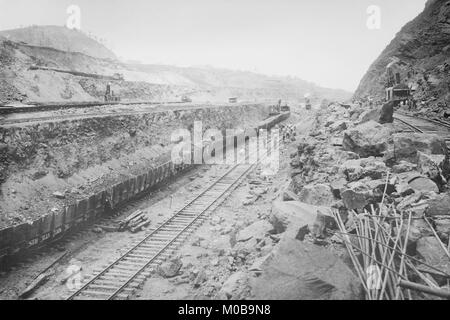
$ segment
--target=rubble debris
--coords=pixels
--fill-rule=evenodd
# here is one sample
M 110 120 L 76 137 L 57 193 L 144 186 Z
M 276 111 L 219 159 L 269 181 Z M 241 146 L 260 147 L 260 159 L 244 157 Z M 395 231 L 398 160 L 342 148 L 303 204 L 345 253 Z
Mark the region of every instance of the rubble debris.
M 325 238 L 326 235 L 325 232 L 326 229 L 334 229 L 335 225 L 335 221 L 332 215 L 330 214 L 325 214 L 319 211 L 317 213 L 316 219 L 312 227 L 311 234 L 316 238 Z
M 175 258 L 169 260 L 169 261 L 165 262 L 158 266 L 157 271 L 159 275 L 165 278 L 172 278 L 178 275 L 183 265 L 183 264 L 180 257 L 175 257 Z
M 294 239 L 284 239 L 277 247 L 271 257 L 267 258 L 265 262 L 261 265 L 262 273 L 260 277 L 252 279 L 252 290 L 255 299 L 262 300 L 268 299 L 281 300 L 311 300 L 320 299 L 347 300 L 360 299 L 360 287 L 358 280 L 349 268 L 335 255 L 328 250 L 306 242 L 302 242 Z M 334 276 L 339 273 L 339 277 Z
M 245 284 L 248 280 L 248 277 L 246 273 L 242 271 L 240 271 L 231 275 L 224 283 L 219 291 L 217 295 L 218 298 L 224 300 L 238 300 L 244 290 Z
M 377 114 L 373 109 L 360 113 L 356 128 L 351 125 L 344 133 L 342 148 L 335 143 L 330 127 L 350 116 L 344 112 L 333 113 L 337 106 L 331 106 L 317 115 L 314 147 L 308 149 L 308 154 L 292 154 L 291 168 L 293 173 L 291 187 L 298 194 L 301 201 L 309 200 L 301 193 L 304 188 L 313 190 L 322 185 L 328 185 L 335 201 L 330 206 L 340 231 L 333 231 L 333 226 L 325 227 L 320 214 L 316 215 L 313 223 L 300 222 L 293 228 L 293 224 L 286 223 L 283 228 L 274 228 L 281 233 L 281 239 L 290 239 L 324 246 L 330 248 L 329 244 L 345 246 L 363 287 L 367 285 L 367 273 L 358 271 L 370 267 L 378 266 L 384 283 L 396 283 L 400 280 L 414 280 L 416 284 L 434 289 L 450 276 L 446 266 L 425 259 L 421 255 L 424 239 L 436 241 L 436 254 L 443 258 L 448 253 L 449 237 L 450 196 L 439 193 L 447 190 L 448 158 L 446 149 L 441 147 L 443 140 L 434 135 L 393 134 L 395 128 L 389 124 L 380 124 L 369 118 Z M 424 296 L 425 292 L 413 292 L 389 284 L 376 293 L 364 289 L 366 299 L 413 299 Z M 287 221 L 286 217 L 273 210 L 271 218 L 281 226 Z M 300 149 L 304 149 L 309 145 L 299 136 Z M 376 258 L 379 254 L 392 258 L 382 262 Z M 425 214 L 433 219 L 431 224 L 423 218 Z M 368 241 L 373 241 L 374 246 L 367 246 Z M 320 125 L 328 127 L 325 131 L 320 129 Z M 378 250 L 375 256 L 371 250 Z M 273 219 L 278 216 L 284 219 Z
M 432 192 L 439 193 L 439 189 L 435 182 L 428 178 L 424 177 L 416 177 L 408 182 L 409 186 L 415 191 Z
M 367 185 L 360 181 L 356 181 L 347 185 L 347 188 L 341 192 L 341 196 L 344 204 L 347 209 L 352 210 L 362 210 L 373 201 L 373 190 Z
M 273 229 L 273 227 L 269 222 L 265 220 L 261 220 L 254 223 L 245 228 L 237 233 L 236 240 L 236 241 L 240 242 L 244 242 L 249 240 L 253 238 L 257 240 L 259 240 L 263 239 L 266 234 Z
M 439 237 L 448 242 L 449 241 L 450 233 L 450 218 L 448 219 L 436 219 L 434 222 L 436 226 L 436 232 L 438 233 Z
M 297 195 L 293 192 L 289 190 L 285 190 L 282 194 L 282 201 L 299 201 L 299 199 Z
M 418 154 L 418 159 L 417 161 L 419 172 L 428 177 L 434 181 L 440 186 L 444 186 L 447 182 L 443 171 L 447 166 L 448 158 L 444 155 L 431 155 L 423 153 L 419 151 Z M 444 173 L 447 174 L 447 172 Z
M 374 180 L 383 178 L 387 174 L 388 170 L 386 165 L 381 158 L 370 157 L 354 160 L 348 160 L 341 165 L 340 172 L 348 178 L 346 179 L 350 182 L 356 181 L 364 178 L 369 177 Z
M 427 264 L 432 266 L 450 275 L 450 260 L 448 256 L 443 249 L 437 238 L 433 236 L 428 237 L 423 237 L 417 241 L 417 245 L 416 249 L 418 254 L 422 257 Z M 441 277 L 437 277 L 436 280 Z
M 301 201 L 307 204 L 319 206 L 329 206 L 335 201 L 334 196 L 331 189 L 329 185 L 321 184 L 312 184 L 304 186 L 298 196 Z
M 275 234 L 284 233 L 290 226 L 297 230 L 305 225 L 312 225 L 316 219 L 317 211 L 322 209 L 324 212 L 328 208 L 317 207 L 306 204 L 301 202 L 293 201 L 284 202 L 280 201 L 274 201 L 272 204 L 272 211 L 269 220 L 273 227 Z
M 446 194 L 442 194 L 444 195 L 439 195 L 432 199 L 428 201 L 428 207 L 426 211 L 426 215 L 431 217 L 440 216 L 446 216 L 450 217 L 450 195 Z
M 200 270 L 197 275 L 193 282 L 193 286 L 197 288 L 201 286 L 203 283 L 207 281 L 207 275 L 205 271 L 206 270 Z
M 340 177 L 335 180 L 334 180 L 330 183 L 330 187 L 333 193 L 333 195 L 336 199 L 340 199 L 342 198 L 341 193 L 342 190 L 345 190 L 345 188 L 347 185 L 347 179 L 343 178 L 345 177 Z
M 364 111 L 360 114 L 358 120 L 356 121 L 358 124 L 362 124 L 369 121 L 373 121 L 378 122 L 380 119 L 381 113 L 381 109 L 380 107 L 376 107 Z
M 415 133 L 395 133 L 393 136 L 393 144 L 396 162 L 403 160 L 407 161 L 416 165 L 418 161 L 418 151 L 430 155 L 447 155 L 446 146 L 444 139 L 435 134 Z
M 53 195 L 55 198 L 60 199 L 65 199 L 65 194 L 61 192 L 54 192 Z
M 367 122 L 348 130 L 344 132 L 343 146 L 344 150 L 355 152 L 361 157 L 368 157 L 372 156 L 377 157 L 381 157 L 388 148 L 388 143 L 391 138 L 392 132 L 389 128 L 373 121 L 369 121 Z

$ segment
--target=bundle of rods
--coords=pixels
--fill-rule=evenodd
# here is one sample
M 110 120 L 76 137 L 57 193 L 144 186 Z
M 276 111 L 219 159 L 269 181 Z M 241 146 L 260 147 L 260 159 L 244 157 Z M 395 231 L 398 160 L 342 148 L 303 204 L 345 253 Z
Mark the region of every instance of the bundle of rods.
M 413 218 L 411 212 L 404 215 L 398 213 L 394 208 L 388 208 L 381 203 L 379 210 L 372 207 L 370 211 L 365 210 L 362 214 L 351 212 L 346 225 L 338 212 L 333 212 L 338 228 L 335 233 L 344 243 L 351 259 L 352 263 L 364 289 L 366 300 L 402 300 L 425 299 L 432 297 L 450 299 L 450 291 L 441 289 L 429 274 L 424 271 L 420 271 L 416 265 L 422 265 L 438 274 L 450 279 L 448 274 L 422 261 L 407 254 L 408 239 L 410 238 L 411 223 Z M 450 259 L 449 251 L 441 241 L 440 243 Z M 431 224 L 424 218 L 433 230 Z M 435 235 L 440 241 L 439 236 Z

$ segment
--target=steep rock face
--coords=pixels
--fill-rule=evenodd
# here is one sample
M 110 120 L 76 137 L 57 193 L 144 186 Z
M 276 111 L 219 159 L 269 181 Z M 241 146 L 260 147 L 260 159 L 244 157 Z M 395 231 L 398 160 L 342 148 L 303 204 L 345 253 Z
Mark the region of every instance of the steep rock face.
M 411 85 L 416 88 L 415 97 L 418 101 L 444 107 L 450 98 L 450 0 L 429 0 L 426 5 L 424 11 L 412 21 L 406 24 L 371 66 L 363 78 L 355 94 L 355 98 L 363 98 L 369 95 L 383 100 L 386 80 L 386 67 L 396 59 L 402 82 Z

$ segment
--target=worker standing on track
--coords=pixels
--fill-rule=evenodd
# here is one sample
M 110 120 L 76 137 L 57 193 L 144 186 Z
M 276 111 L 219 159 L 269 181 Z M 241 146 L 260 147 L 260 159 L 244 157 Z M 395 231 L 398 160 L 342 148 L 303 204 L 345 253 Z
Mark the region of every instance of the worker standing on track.
M 111 83 L 108 83 L 106 87 L 105 98 L 105 102 L 107 102 L 111 99 L 109 99 L 111 95 Z

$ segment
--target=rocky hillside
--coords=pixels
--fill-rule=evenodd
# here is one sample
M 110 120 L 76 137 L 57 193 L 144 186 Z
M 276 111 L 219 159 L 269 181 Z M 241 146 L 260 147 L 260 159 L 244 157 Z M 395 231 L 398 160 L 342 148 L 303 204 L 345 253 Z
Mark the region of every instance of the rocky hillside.
M 355 98 L 363 98 L 370 95 L 379 99 L 383 99 L 386 79 L 386 67 L 395 59 L 398 63 L 402 81 L 416 88 L 415 98 L 425 105 L 445 107 L 450 99 L 450 0 L 429 0 L 423 12 L 412 21 L 406 24 L 371 66 L 361 82 L 355 94 Z
M 98 42 L 85 35 L 85 34 L 79 31 L 57 26 L 33 26 L 24 28 L 2 31 L 0 31 L 0 35 L 9 40 L 16 42 L 22 42 L 33 46 L 53 48 L 57 50 L 84 54 L 92 57 L 104 59 L 116 59 L 115 54 Z
M 24 29 L 0 32 L 0 102 L 88 101 L 102 100 L 106 85 L 114 74 L 123 74 L 124 80 L 113 81 L 112 89 L 125 100 L 179 101 L 183 95 L 189 95 L 194 102 L 224 102 L 230 97 L 237 97 L 241 101 L 283 100 L 301 101 L 307 92 L 317 99 L 345 100 L 351 97 L 350 93 L 340 90 L 322 88 L 312 83 L 291 77 L 271 77 L 250 72 L 235 71 L 211 68 L 183 68 L 174 66 L 129 64 L 114 60 L 115 55 L 99 44 L 79 32 L 59 27 L 34 27 Z
M 352 261 L 355 273 L 367 269 L 368 264 L 362 268 L 359 261 L 377 261 L 364 259 L 377 250 L 364 245 L 362 239 L 367 239 L 381 230 L 376 227 L 363 235 L 358 225 L 381 225 L 404 244 L 404 249 L 412 259 L 407 270 L 401 268 L 411 281 L 447 290 L 447 283 L 440 274 L 450 274 L 450 265 L 443 247 L 448 248 L 450 232 L 449 158 L 444 137 L 439 134 L 402 132 L 397 124 L 379 124 L 370 115 L 370 111 L 358 104 L 343 105 L 333 103 L 318 110 L 311 131 L 298 130 L 295 146 L 290 149 L 291 156 L 292 180 L 284 199 L 299 201 L 308 205 L 332 208 L 334 214 L 331 218 L 325 209 L 318 212 L 315 222 L 306 227 L 306 221 L 292 222 L 288 225 L 297 239 L 311 237 L 314 244 L 326 247 L 332 251 L 346 243 L 348 253 L 359 252 Z M 417 291 L 408 299 L 439 299 Z M 434 270 L 426 273 L 431 283 L 412 265 L 420 265 Z M 361 272 L 361 278 L 364 285 L 370 274 Z M 384 292 L 386 299 L 394 299 L 392 294 Z M 380 243 L 395 243 L 384 238 Z M 373 299 L 367 293 L 365 299 Z M 349 238 L 341 237 L 344 232 Z M 299 213 L 299 220 L 304 217 Z

